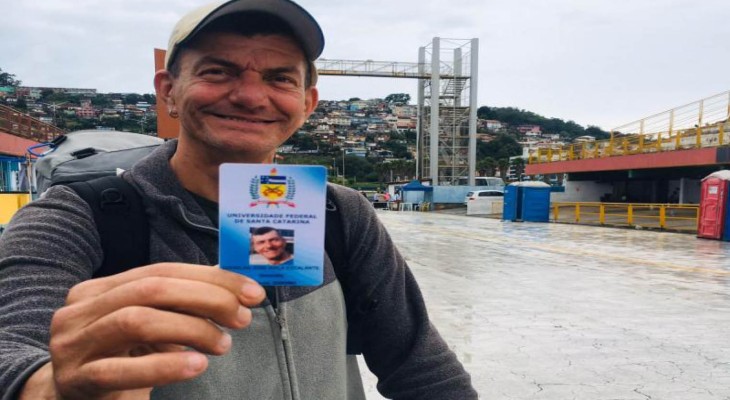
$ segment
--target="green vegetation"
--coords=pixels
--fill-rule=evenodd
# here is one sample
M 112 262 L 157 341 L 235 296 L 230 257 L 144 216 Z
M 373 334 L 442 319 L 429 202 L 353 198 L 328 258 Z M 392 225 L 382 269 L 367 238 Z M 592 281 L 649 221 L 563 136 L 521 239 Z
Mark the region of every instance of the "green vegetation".
M 566 139 L 572 140 L 580 136 L 588 135 L 593 136 L 598 140 L 608 138 L 610 134 L 595 126 L 591 126 L 584 128 L 580 125 L 570 120 L 566 122 L 558 118 L 547 118 L 532 112 L 512 107 L 493 107 L 483 106 L 478 109 L 477 113 L 479 119 L 496 120 L 508 124 L 507 133 L 517 134 L 516 127 L 520 125 L 536 125 L 540 126 L 543 133 L 552 134 L 557 134 Z
M 3 71 L 0 67 L 0 87 L 16 87 L 21 85 L 21 81 L 16 79 L 14 74 L 9 73 Z
M 410 101 L 411 98 L 409 94 L 403 93 L 395 93 L 389 95 L 385 97 L 384 101 L 390 105 L 407 105 Z

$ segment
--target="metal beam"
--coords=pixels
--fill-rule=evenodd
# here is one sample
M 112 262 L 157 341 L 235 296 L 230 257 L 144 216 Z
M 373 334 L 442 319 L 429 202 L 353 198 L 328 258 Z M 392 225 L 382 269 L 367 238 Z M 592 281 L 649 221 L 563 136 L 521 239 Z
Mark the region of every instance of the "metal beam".
M 440 130 L 439 115 L 440 77 L 438 73 L 440 62 L 440 38 L 435 37 L 432 43 L 431 66 L 432 75 L 431 80 L 430 123 L 430 130 L 429 134 L 430 140 L 429 163 L 430 175 L 433 185 L 439 185 L 439 152 L 438 152 Z
M 432 75 L 432 66 L 426 65 L 421 66 L 419 63 L 364 60 L 343 60 L 319 59 L 315 63 L 319 75 L 342 76 L 356 76 L 377 77 L 398 78 L 431 79 Z M 455 77 L 453 74 L 439 74 L 440 79 L 451 79 Z
M 475 38 L 471 40 L 471 56 L 470 83 L 469 120 L 469 132 L 468 159 L 469 171 L 468 169 L 469 185 L 475 185 L 474 179 L 476 168 L 476 146 L 477 128 L 476 124 L 477 118 L 477 94 L 478 82 L 477 78 L 478 74 L 478 54 L 479 40 Z

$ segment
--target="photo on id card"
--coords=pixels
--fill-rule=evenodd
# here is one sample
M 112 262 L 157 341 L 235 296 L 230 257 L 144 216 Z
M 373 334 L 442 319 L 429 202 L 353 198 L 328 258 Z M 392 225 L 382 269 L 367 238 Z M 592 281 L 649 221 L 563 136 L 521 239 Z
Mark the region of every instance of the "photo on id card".
M 266 164 L 221 164 L 220 169 L 219 210 L 220 252 L 220 268 L 248 276 L 264 286 L 309 286 L 320 285 L 323 281 L 326 186 L 326 169 L 321 166 Z

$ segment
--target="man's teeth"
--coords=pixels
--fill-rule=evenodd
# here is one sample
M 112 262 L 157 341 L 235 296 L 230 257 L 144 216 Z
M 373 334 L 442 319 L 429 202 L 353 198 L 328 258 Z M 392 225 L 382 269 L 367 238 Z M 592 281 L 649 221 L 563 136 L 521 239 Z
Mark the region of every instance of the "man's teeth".
M 222 116 L 223 119 L 231 120 L 236 121 L 240 121 L 254 123 L 266 123 L 266 121 L 260 121 L 252 120 L 241 118 L 232 117 L 228 116 Z

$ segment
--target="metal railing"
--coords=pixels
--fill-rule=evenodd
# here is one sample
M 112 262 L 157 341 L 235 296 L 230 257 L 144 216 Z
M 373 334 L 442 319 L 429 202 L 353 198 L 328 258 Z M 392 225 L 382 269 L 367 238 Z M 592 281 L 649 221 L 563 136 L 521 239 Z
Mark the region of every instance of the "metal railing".
M 639 228 L 655 229 L 691 233 L 696 233 L 699 213 L 699 206 L 695 204 L 664 204 L 642 203 L 611 203 L 589 202 L 552 202 L 552 222 Z
M 64 133 L 62 129 L 25 114 L 21 111 L 4 105 L 0 105 L 0 131 L 6 132 L 21 137 L 40 142 L 48 142 L 52 140 L 56 137 Z
M 531 150 L 528 160 L 530 164 L 587 159 L 680 150 L 722 146 L 730 143 L 730 91 L 728 91 L 682 106 L 612 129 L 610 140 L 588 141 L 567 145 Z

